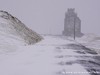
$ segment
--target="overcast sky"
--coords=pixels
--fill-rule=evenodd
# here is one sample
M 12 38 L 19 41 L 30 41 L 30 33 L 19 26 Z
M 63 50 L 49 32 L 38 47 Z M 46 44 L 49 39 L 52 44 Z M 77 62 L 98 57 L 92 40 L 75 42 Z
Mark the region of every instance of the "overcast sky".
M 82 32 L 87 33 L 92 33 L 99 34 L 100 36 L 100 0 L 0 0 L 0 8 L 1 10 L 5 10 L 9 12 L 13 15 L 20 19 L 20 20 L 30 28 L 39 33 L 42 34 L 50 33 L 51 34 L 61 34 L 63 30 L 64 25 L 64 21 L 65 13 L 66 12 L 68 8 L 73 8 L 77 9 L 75 10 L 80 18 L 82 22 Z

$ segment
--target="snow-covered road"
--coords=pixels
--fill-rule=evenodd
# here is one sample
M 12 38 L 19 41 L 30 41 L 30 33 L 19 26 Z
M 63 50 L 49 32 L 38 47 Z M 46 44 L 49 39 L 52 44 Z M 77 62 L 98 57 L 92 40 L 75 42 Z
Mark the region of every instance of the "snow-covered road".
M 34 45 L 28 46 L 20 46 L 16 47 L 19 49 L 12 51 L 14 52 L 7 52 L 9 53 L 4 52 L 1 54 L 0 55 L 0 75 L 100 75 L 100 56 L 93 50 L 86 48 L 85 47 L 78 44 L 73 41 L 67 40 L 57 36 L 44 36 L 44 40 Z

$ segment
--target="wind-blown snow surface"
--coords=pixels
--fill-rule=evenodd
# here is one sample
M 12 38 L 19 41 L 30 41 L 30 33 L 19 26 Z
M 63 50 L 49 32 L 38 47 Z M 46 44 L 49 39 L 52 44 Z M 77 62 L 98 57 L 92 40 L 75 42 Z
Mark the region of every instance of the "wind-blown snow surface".
M 11 48 L 13 48 L 13 52 L 8 52 L 1 54 L 0 55 L 0 75 L 92 75 L 95 73 L 87 73 L 90 72 L 95 72 L 93 71 L 99 72 L 100 70 L 100 65 L 96 63 L 100 62 L 99 60 L 93 57 L 93 55 L 99 55 L 94 52 L 94 53 L 90 51 L 86 48 L 86 51 L 85 49 L 81 49 L 79 45 L 79 48 L 78 45 L 73 41 L 68 40 L 61 38 L 63 37 L 57 36 L 43 36 L 44 38 L 45 39 L 35 45 L 25 46 L 17 46 L 17 50 L 14 51 L 14 47 Z M 95 62 L 95 61 L 97 62 L 93 64 L 94 61 Z M 96 74 L 94 75 L 98 75 L 100 74 Z M 73 48 L 76 47 L 75 49 Z M 93 69 L 95 70 L 92 70 Z
M 99 53 L 100 53 L 100 37 L 98 35 L 92 34 L 85 34 L 82 38 L 78 38 L 76 39 L 77 41 L 78 42 L 84 45 L 89 48 L 93 49 Z
M 28 45 L 33 44 L 40 41 L 42 38 L 41 36 L 27 27 L 19 20 L 18 19 L 7 12 L 5 11 L 0 11 L 0 41 L 1 39 L 0 45 L 1 47 L 1 45 L 6 43 L 10 45 L 15 45 L 13 44 L 18 45 L 20 44 L 21 45 Z

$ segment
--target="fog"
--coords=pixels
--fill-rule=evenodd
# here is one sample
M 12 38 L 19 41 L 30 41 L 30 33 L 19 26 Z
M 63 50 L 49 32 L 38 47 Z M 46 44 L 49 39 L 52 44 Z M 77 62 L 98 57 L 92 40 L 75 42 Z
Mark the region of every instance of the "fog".
M 64 25 L 64 21 L 65 13 L 66 12 L 68 8 L 75 8 L 75 10 L 80 18 L 82 22 L 82 32 L 85 33 L 94 33 L 100 35 L 100 0 L 0 0 L 0 9 L 3 10 L 7 11 L 18 18 L 26 25 L 30 28 L 37 32 L 41 34 L 61 34 L 63 30 Z

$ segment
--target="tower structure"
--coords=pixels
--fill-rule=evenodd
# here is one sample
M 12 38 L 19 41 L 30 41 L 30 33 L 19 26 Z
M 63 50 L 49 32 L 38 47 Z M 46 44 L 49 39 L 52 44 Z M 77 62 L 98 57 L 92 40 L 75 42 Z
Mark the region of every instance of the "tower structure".
M 73 8 L 69 8 L 67 12 L 65 14 L 64 24 L 64 28 L 63 35 L 68 36 L 76 37 L 80 37 L 84 34 L 82 33 L 81 32 L 81 21 L 77 15 L 77 13 L 75 13 L 75 9 Z

